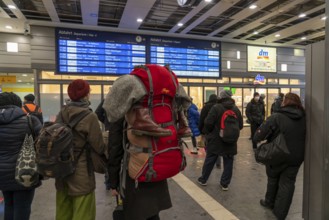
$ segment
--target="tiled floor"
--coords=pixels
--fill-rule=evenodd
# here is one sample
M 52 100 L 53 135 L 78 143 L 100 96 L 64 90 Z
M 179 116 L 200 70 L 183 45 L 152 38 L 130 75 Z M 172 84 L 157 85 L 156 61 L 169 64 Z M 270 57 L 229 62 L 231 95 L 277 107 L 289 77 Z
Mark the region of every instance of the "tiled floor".
M 203 150 L 199 150 L 199 155 L 191 155 L 187 149 L 188 166 L 182 174 L 168 180 L 173 204 L 171 209 L 161 212 L 160 216 L 162 220 L 209 220 L 213 219 L 224 220 L 231 220 L 235 219 L 248 220 L 268 220 L 273 219 L 272 213 L 259 205 L 259 200 L 264 196 L 266 184 L 266 178 L 264 166 L 255 163 L 250 141 L 248 139 L 248 133 L 249 129 L 245 129 L 241 135 L 239 142 L 238 154 L 235 160 L 233 177 L 232 182 L 227 192 L 222 191 L 219 187 L 219 180 L 222 170 L 215 168 L 209 179 L 207 186 L 199 186 L 196 180 L 200 176 L 205 154 Z M 46 180 L 36 193 L 32 208 L 31 220 L 53 220 L 55 215 L 55 190 L 53 180 Z M 102 175 L 97 175 L 97 187 L 96 191 L 97 211 L 97 220 L 107 220 L 112 219 L 112 212 L 115 206 L 115 201 L 105 189 Z M 301 215 L 302 209 L 302 167 L 296 181 L 296 189 L 293 202 L 287 220 L 298 220 L 302 219 Z

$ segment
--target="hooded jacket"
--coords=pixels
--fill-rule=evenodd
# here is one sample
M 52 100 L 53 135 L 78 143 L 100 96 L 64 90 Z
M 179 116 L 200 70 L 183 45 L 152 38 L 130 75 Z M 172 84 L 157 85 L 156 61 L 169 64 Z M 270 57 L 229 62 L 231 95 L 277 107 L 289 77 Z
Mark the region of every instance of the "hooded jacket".
M 199 130 L 203 135 L 204 122 L 211 108 L 218 102 L 217 97 L 216 95 L 212 95 L 209 97 L 209 101 L 205 103 L 205 104 L 201 111 L 199 123 Z
M 219 100 L 219 103 L 213 106 L 205 120 L 203 132 L 206 134 L 206 141 L 207 151 L 214 154 L 218 154 L 222 156 L 227 155 L 237 155 L 237 143 L 228 143 L 224 142 L 219 135 L 220 127 L 220 122 L 223 114 L 226 110 L 230 110 L 234 111 L 238 118 L 240 130 L 243 128 L 243 121 L 242 116 L 240 110 L 236 107 L 235 102 L 232 98 L 224 98 Z
M 255 134 L 254 139 L 257 142 L 267 139 L 270 143 L 280 132 L 284 135 L 287 146 L 290 152 L 289 158 L 287 160 L 287 165 L 292 166 L 299 166 L 304 160 L 305 145 L 306 129 L 306 122 L 305 115 L 304 111 L 297 108 L 293 106 L 282 107 L 278 112 L 270 116 L 260 127 Z
M 277 97 L 273 103 L 271 107 L 271 114 L 275 113 L 279 111 L 281 107 L 281 105 L 283 101 L 281 97 Z
M 194 138 L 195 137 L 200 135 L 200 132 L 198 128 L 199 121 L 200 115 L 199 113 L 196 105 L 192 103 L 188 110 L 188 116 L 189 126 L 192 132 Z
M 78 161 L 75 172 L 71 175 L 62 179 L 57 179 L 55 184 L 57 190 L 63 190 L 66 186 L 68 190 L 68 195 L 73 196 L 77 196 L 86 195 L 92 192 L 95 188 L 95 176 L 93 171 L 89 172 L 87 158 L 86 150 L 84 148 L 87 143 L 100 155 L 104 154 L 105 146 L 103 140 L 102 134 L 98 120 L 97 115 L 89 110 L 89 103 L 83 102 L 77 101 L 79 102 L 72 101 L 68 105 L 61 109 L 57 117 L 56 122 L 64 122 L 68 123 L 77 115 L 84 111 L 90 111 L 91 113 L 86 116 L 77 124 L 73 130 L 73 143 L 75 147 L 74 151 L 76 156 L 82 149 L 83 151 Z
M 12 191 L 25 190 L 37 187 L 41 184 L 38 184 L 29 188 L 27 188 L 17 183 L 15 179 L 15 171 L 17 159 L 23 143 L 26 134 L 29 130 L 27 119 L 25 114 L 22 109 L 16 106 L 11 105 L 9 106 L 4 106 L 0 107 L 0 172 L 0 190 L 5 191 Z M 34 131 L 37 136 L 42 127 L 40 122 L 35 116 L 31 116 Z
M 260 124 L 264 121 L 265 117 L 265 107 L 263 102 L 259 100 L 257 103 L 253 98 L 247 105 L 246 111 L 246 115 L 248 119 L 251 124 L 255 123 L 256 124 Z

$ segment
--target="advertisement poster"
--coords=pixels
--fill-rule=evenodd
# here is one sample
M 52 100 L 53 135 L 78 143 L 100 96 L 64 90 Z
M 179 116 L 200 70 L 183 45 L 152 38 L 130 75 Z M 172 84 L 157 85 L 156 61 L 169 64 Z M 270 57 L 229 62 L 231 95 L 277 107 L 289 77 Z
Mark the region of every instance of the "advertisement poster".
M 253 46 L 248 46 L 248 71 L 251 72 L 277 72 L 277 59 L 276 48 L 267 47 Z

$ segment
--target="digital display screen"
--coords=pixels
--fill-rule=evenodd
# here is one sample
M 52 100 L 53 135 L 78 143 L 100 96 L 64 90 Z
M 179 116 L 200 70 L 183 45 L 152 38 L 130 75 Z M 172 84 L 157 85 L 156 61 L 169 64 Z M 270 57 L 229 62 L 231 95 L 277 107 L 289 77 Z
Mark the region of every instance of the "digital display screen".
M 210 41 L 162 37 L 133 34 L 116 33 L 96 31 L 80 30 L 60 28 L 56 28 L 56 70 L 57 74 L 84 75 L 118 75 L 129 74 L 135 65 L 152 64 L 164 65 L 169 64 L 171 69 L 179 76 L 192 77 L 208 77 L 217 78 L 221 76 L 220 42 Z
M 146 41 L 145 37 L 138 35 L 132 35 L 103 32 L 68 29 L 56 29 L 56 37 L 57 49 L 56 53 L 57 59 L 57 73 L 70 74 L 115 75 L 129 74 L 135 65 L 146 64 Z
M 179 76 L 204 77 L 220 77 L 220 42 L 185 39 L 170 38 L 154 37 L 153 36 L 149 38 L 148 44 L 150 48 L 150 63 L 154 64 L 158 64 L 162 65 L 169 64 L 172 70 Z

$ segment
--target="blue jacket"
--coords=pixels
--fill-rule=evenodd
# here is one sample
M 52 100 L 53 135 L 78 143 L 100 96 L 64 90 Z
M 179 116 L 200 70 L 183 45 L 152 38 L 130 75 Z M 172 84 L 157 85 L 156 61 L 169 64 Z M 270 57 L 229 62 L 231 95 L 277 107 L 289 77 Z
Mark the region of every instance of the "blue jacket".
M 199 136 L 200 134 L 200 132 L 198 128 L 199 123 L 200 115 L 198 111 L 198 109 L 196 105 L 192 103 L 188 110 L 188 116 L 189 126 L 191 130 L 194 137 Z
M 28 128 L 27 118 L 22 109 L 16 106 L 1 106 L 0 109 L 0 190 L 5 191 L 14 191 L 30 189 L 23 186 L 17 183 L 15 179 L 15 173 L 16 163 L 20 149 L 21 149 L 26 132 L 27 134 Z M 35 116 L 31 116 L 32 121 L 34 130 L 37 136 L 42 126 L 39 120 Z M 31 187 L 34 188 L 41 184 L 36 184 L 38 185 Z

